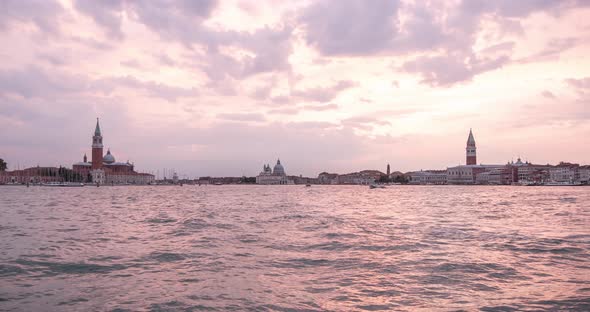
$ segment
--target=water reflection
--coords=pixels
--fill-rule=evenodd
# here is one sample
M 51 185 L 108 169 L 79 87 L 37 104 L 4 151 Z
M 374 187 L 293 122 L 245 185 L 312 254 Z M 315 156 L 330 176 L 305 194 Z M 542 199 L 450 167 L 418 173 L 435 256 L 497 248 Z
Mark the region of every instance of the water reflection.
M 472 310 L 495 311 L 556 309 L 590 310 L 590 192 L 585 187 L 393 187 L 371 191 L 364 187 L 316 186 L 247 186 L 189 187 L 112 187 L 67 189 L 0 187 L 0 310 L 29 311 L 46 310 L 153 310 L 157 311 L 214 310 L 312 311 L 335 310 Z

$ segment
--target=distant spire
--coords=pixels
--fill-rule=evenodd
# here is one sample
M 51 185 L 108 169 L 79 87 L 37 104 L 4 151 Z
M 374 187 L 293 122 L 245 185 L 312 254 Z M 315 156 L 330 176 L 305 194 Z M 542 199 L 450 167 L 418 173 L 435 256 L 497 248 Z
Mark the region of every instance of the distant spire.
M 97 136 L 101 136 L 101 132 L 99 124 L 99 119 L 97 116 L 97 121 L 94 135 Z
M 87 157 L 86 152 L 83 157 L 83 162 L 86 163 L 87 161 Z
M 280 164 L 280 159 L 277 159 L 277 164 Z
M 467 142 L 468 145 L 475 145 L 475 141 L 472 131 L 471 127 L 470 130 Z

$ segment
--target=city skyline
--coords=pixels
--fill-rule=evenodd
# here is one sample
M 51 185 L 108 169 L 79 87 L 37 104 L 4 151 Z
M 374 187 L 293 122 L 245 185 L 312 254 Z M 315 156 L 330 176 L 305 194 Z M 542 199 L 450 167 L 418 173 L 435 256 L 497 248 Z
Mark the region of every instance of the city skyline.
M 72 163 L 73 172 L 79 175 L 83 182 L 95 182 L 102 184 L 116 181 L 120 183 L 147 184 L 152 183 L 154 179 L 189 179 L 208 178 L 212 175 L 190 176 L 184 174 L 178 175 L 178 171 L 173 168 L 162 168 L 162 173 L 158 170 L 142 173 L 134 172 L 134 163 L 129 161 L 125 162 L 117 162 L 109 147 L 103 156 L 104 151 L 103 138 L 99 118 L 97 118 L 92 139 L 92 149 L 90 159 L 85 152 L 81 162 Z M 525 165 L 534 168 L 542 168 L 546 169 L 552 167 L 567 167 L 578 168 L 580 164 L 561 161 L 555 164 L 534 163 L 518 156 L 517 161 L 512 160 L 505 163 L 498 163 L 494 164 L 477 162 L 477 147 L 473 131 L 470 127 L 465 146 L 465 162 L 456 166 L 448 165 L 445 169 L 437 168 L 404 171 L 397 170 L 393 173 L 400 173 L 408 177 L 417 174 L 422 177 L 438 177 L 441 172 L 445 172 L 445 177 L 449 175 L 449 171 L 463 170 L 468 167 L 491 168 L 511 168 Z M 293 180 L 289 180 L 279 158 L 278 158 L 273 170 L 268 163 L 263 165 L 263 171 L 256 176 L 256 184 L 293 184 Z M 318 179 L 322 179 L 322 175 L 349 176 L 355 179 L 357 174 L 367 174 L 375 181 L 380 179 L 373 177 L 384 175 L 390 178 L 391 167 L 387 162 L 386 170 L 382 171 L 377 168 L 366 168 L 355 171 L 329 173 L 325 170 L 318 174 Z M 7 167 L 9 173 L 11 168 L 16 171 L 9 175 L 8 179 L 15 174 L 20 179 L 26 179 L 28 173 L 19 170 L 24 169 L 28 171 L 38 168 L 56 170 L 70 167 L 61 165 L 57 166 L 22 166 L 18 162 L 15 168 Z M 259 183 L 260 176 L 264 176 L 265 183 Z M 303 175 L 295 173 L 290 177 L 303 177 Z M 224 177 L 247 176 L 231 174 Z M 587 170 L 588 165 L 582 164 L 583 170 Z M 473 183 L 477 175 L 473 175 Z M 6 160 L 2 159 L 5 165 Z
M 110 139 L 104 150 L 116 150 L 118 160 L 134 160 L 142 171 L 159 172 L 166 168 L 188 176 L 256 176 L 263 163 L 279 158 L 289 165 L 289 173 L 314 176 L 323 171 L 344 173 L 368 169 L 384 170 L 387 163 L 399 171 L 444 168 L 465 163 L 465 133 L 472 127 L 477 140 L 478 163 L 505 163 L 518 157 L 541 164 L 563 161 L 590 164 L 590 147 L 586 142 L 590 134 L 590 72 L 587 56 L 590 50 L 590 8 L 584 1 L 455 2 L 443 1 L 428 5 L 401 1 L 332 1 L 286 2 L 210 1 L 137 4 L 125 1 L 99 2 L 62 0 L 27 5 L 22 2 L 7 2 L 0 16 L 0 39 L 13 44 L 0 46 L 3 62 L 0 68 L 0 154 L 10 167 L 68 165 L 79 162 L 93 133 L 90 125 L 97 116 Z

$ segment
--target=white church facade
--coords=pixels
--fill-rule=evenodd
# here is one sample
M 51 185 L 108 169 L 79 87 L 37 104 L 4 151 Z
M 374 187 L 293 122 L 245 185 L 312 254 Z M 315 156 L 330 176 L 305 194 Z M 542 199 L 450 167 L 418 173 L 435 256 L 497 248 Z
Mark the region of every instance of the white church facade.
M 269 164 L 263 166 L 263 170 L 256 178 L 256 183 L 264 185 L 283 185 L 294 184 L 294 180 L 289 180 L 281 163 L 279 159 L 272 170 Z

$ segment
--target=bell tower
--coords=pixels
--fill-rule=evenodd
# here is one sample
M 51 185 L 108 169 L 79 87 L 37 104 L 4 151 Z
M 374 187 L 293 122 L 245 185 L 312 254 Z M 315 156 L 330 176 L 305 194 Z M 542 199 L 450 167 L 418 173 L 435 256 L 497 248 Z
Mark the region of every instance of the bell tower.
M 466 146 L 466 165 L 475 165 L 477 164 L 476 153 L 476 145 L 474 137 L 471 128 L 470 130 Z
M 98 169 L 102 168 L 103 160 L 103 150 L 102 137 L 100 128 L 99 124 L 99 120 L 97 117 L 97 121 L 95 130 L 93 138 L 92 151 L 92 169 Z

